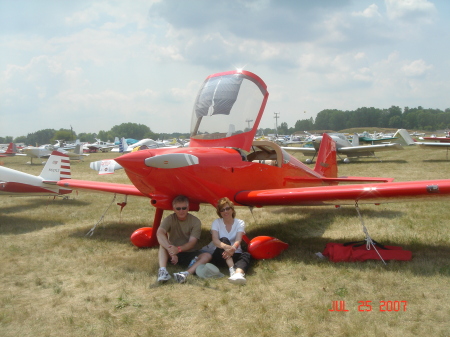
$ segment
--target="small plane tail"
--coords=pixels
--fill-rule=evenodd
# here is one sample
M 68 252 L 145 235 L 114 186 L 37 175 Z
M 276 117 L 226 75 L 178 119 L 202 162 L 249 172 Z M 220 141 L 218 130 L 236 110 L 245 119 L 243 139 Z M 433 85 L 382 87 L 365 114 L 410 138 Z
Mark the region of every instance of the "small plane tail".
M 407 131 L 408 130 L 402 129 L 398 129 L 396 133 L 395 132 L 394 137 L 398 139 L 394 140 L 393 141 L 393 142 L 408 146 L 409 145 L 414 145 L 415 142 L 414 141 Z
M 46 163 L 40 175 L 41 178 L 47 183 L 56 182 L 62 180 L 71 178 L 70 165 L 70 161 L 67 155 L 57 151 L 53 151 Z
M 80 155 L 80 156 L 83 155 L 83 149 L 80 143 L 76 144 L 76 145 L 74 149 L 74 153 Z
M 327 178 L 337 178 L 337 169 L 336 148 L 336 144 L 328 134 L 324 133 L 322 139 L 318 153 L 316 163 L 314 170 L 316 172 Z
M 358 146 L 360 145 L 359 140 L 359 136 L 356 134 L 355 133 L 352 137 L 352 146 Z
M 11 142 L 8 147 L 5 153 L 6 154 L 14 154 L 18 153 L 17 148 L 15 143 Z
M 124 137 L 123 138 L 122 136 L 121 141 L 119 145 L 119 152 L 122 153 L 126 152 L 128 149 L 128 145 Z

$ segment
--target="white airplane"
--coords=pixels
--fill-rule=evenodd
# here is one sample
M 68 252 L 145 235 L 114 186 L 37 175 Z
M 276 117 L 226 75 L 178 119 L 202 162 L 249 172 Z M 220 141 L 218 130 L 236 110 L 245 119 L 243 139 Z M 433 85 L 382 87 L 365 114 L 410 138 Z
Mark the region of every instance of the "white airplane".
M 399 136 L 403 138 L 405 142 L 409 145 L 417 145 L 419 148 L 429 150 L 441 150 L 445 149 L 446 151 L 446 157 L 448 161 L 448 154 L 450 147 L 450 142 L 445 142 L 449 140 L 449 138 L 439 137 L 427 137 L 427 139 L 437 138 L 436 139 L 436 141 L 428 142 L 414 142 L 414 141 L 411 137 L 406 130 L 402 129 L 397 131 L 396 135 L 399 134 Z
M 103 152 L 107 152 L 111 150 L 115 145 L 114 143 L 106 142 L 99 140 L 101 139 L 96 139 L 96 142 L 88 144 L 84 144 L 83 146 L 83 150 L 85 150 L 89 152 L 99 152 L 97 151 Z
M 22 150 L 25 154 L 31 158 L 30 164 L 34 158 L 47 158 L 51 155 L 52 151 L 58 151 L 68 156 L 70 160 L 82 160 L 83 156 L 89 156 L 83 152 L 82 144 L 77 143 L 73 151 L 67 151 L 63 149 L 64 148 L 59 146 L 61 145 L 59 141 L 54 145 L 46 144 L 39 147 L 27 147 Z M 41 162 L 42 165 L 45 162 Z
M 49 158 L 40 175 L 38 176 L 31 175 L 23 172 L 0 166 L 0 195 L 25 196 L 40 196 L 63 195 L 73 192 L 69 189 L 60 187 L 56 183 L 61 180 L 70 179 L 70 162 L 68 156 L 57 151 L 54 151 Z
M 379 151 L 402 150 L 404 149 L 400 144 L 392 143 L 359 146 L 359 136 L 353 136 L 351 143 L 343 133 L 330 133 L 329 135 L 335 142 L 337 155 L 343 154 L 348 157 L 342 160 L 345 163 L 349 163 L 351 157 L 364 157 L 371 156 L 376 157 L 374 152 Z M 310 137 L 313 147 L 283 147 L 281 148 L 287 151 L 297 151 L 301 152 L 306 156 L 313 156 L 313 158 L 305 161 L 311 164 L 319 149 L 322 138 L 322 136 L 315 136 L 311 135 Z
M 151 139 L 143 139 L 133 144 L 129 145 L 127 143 L 126 139 L 122 138 L 119 145 L 112 149 L 111 152 L 115 152 L 126 153 L 136 151 L 135 149 L 144 145 L 149 149 L 159 148 L 163 147 L 167 148 L 171 148 L 181 147 L 181 144 L 175 143 L 169 143 L 162 141 L 155 141 Z
M 48 158 L 54 150 L 53 146 L 50 144 L 46 144 L 38 147 L 34 147 L 30 146 L 27 147 L 22 149 L 23 154 L 24 153 L 31 158 L 31 165 L 32 163 L 33 158 Z M 43 163 L 42 161 L 41 164 Z

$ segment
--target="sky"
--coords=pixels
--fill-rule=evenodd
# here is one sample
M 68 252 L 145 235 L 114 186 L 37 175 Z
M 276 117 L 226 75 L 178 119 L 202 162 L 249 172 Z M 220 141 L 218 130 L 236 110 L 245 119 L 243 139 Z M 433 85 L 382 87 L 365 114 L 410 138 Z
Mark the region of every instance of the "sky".
M 292 128 L 297 120 L 313 118 L 323 109 L 355 110 L 360 107 L 388 108 L 393 106 L 450 109 L 450 1 L 446 0 L 253 0 L 230 0 L 224 1 L 202 0 L 119 0 L 89 0 L 65 1 L 59 0 L 0 0 L 0 136 L 22 136 L 44 129 L 72 129 L 78 133 L 96 133 L 127 122 L 145 124 L 155 133 L 189 132 L 191 111 L 198 90 L 206 77 L 215 73 L 243 68 L 256 74 L 264 80 L 268 88 L 269 98 L 260 127 L 273 128 L 278 115 L 278 125 L 283 122 Z

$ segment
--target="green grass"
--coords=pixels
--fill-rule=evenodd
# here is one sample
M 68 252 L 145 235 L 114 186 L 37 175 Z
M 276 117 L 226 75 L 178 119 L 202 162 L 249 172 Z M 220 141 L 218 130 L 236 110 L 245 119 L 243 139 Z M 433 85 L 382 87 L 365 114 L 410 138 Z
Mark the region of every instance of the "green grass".
M 196 336 L 200 335 L 285 336 L 450 336 L 450 243 L 448 199 L 429 202 L 416 201 L 378 205 L 359 205 L 363 219 L 371 236 L 380 243 L 398 245 L 413 252 L 413 260 L 408 262 L 390 261 L 385 267 L 379 260 L 360 263 L 334 263 L 318 259 L 314 254 L 323 250 L 327 242 L 343 242 L 364 239 L 360 221 L 354 207 L 279 207 L 254 209 L 253 216 L 247 208 L 238 208 L 238 216 L 246 221 L 248 236 L 271 235 L 289 243 L 289 248 L 275 259 L 255 261 L 247 276 L 248 285 L 239 287 L 229 284 L 226 279 L 208 280 L 191 277 L 186 284 L 156 285 L 157 249 L 137 249 L 130 244 L 129 237 L 135 229 L 152 224 L 154 209 L 145 198 L 130 197 L 120 217 L 119 206 L 112 206 L 91 238 L 85 235 L 100 218 L 112 200 L 112 195 L 96 193 L 73 193 L 68 200 L 38 197 L 1 197 L 0 220 L 0 249 L 2 280 L 0 288 L 0 336 Z M 412 147 L 405 150 L 381 153 L 382 162 L 370 158 L 339 165 L 340 175 L 393 177 L 398 181 L 444 178 L 450 178 L 450 162 L 446 160 L 445 151 L 426 151 Z M 87 167 L 89 161 L 108 158 L 108 153 L 88 156 L 86 162 L 72 162 L 72 177 L 76 179 L 129 182 L 122 170 L 113 175 L 99 176 Z M 214 208 L 205 204 L 197 215 L 203 222 L 201 246 L 210 241 L 209 230 L 215 215 Z M 26 158 L 3 158 L 5 166 L 38 175 L 43 166 L 25 164 Z M 381 301 L 407 301 L 406 311 L 380 311 Z M 347 312 L 330 312 L 333 301 L 345 301 Z M 371 300 L 372 311 L 359 311 L 357 307 Z M 170 265 L 169 272 L 179 271 L 178 267 Z

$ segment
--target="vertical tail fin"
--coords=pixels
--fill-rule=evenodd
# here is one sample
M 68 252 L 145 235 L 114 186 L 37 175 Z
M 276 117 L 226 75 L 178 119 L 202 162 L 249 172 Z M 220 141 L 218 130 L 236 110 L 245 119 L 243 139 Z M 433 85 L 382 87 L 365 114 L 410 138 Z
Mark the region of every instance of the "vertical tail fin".
M 128 145 L 124 137 L 121 138 L 121 143 L 119 145 L 119 152 L 122 153 L 126 152 L 128 148 Z
M 398 129 L 396 133 L 393 135 L 398 139 L 393 140 L 392 142 L 401 144 L 402 145 L 414 145 L 414 141 L 407 131 L 404 129 Z
M 83 155 L 83 149 L 80 143 L 79 143 L 75 146 L 74 151 L 74 153 L 81 155 L 79 156 Z
M 359 140 L 359 136 L 356 134 L 355 133 L 352 137 L 352 146 L 358 146 L 360 145 Z
M 316 164 L 314 170 L 316 172 L 327 178 L 337 178 L 337 171 L 336 148 L 336 144 L 328 134 L 324 133 L 321 142 L 317 157 Z
M 11 142 L 8 147 L 5 153 L 6 154 L 16 154 L 17 152 L 17 148 L 15 143 Z
M 69 179 L 71 178 L 70 165 L 70 161 L 68 156 L 62 153 L 57 151 L 53 151 L 51 155 L 47 161 L 40 175 L 44 182 L 55 182 L 60 180 Z

